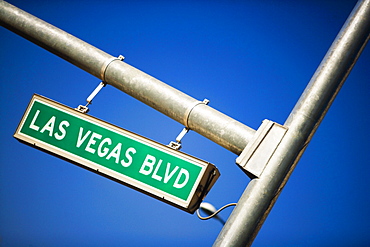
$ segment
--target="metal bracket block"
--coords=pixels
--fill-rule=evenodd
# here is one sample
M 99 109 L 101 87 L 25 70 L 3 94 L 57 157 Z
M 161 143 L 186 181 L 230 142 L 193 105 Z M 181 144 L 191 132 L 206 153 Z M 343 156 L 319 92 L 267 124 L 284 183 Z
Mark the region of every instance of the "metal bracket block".
M 88 113 L 89 112 L 89 108 L 88 107 L 83 105 L 80 105 L 76 108 L 74 109 L 82 113 Z
M 236 162 L 242 169 L 251 179 L 255 178 L 259 178 L 282 139 L 287 131 L 287 127 L 281 125 L 269 120 L 264 120 L 263 122 L 256 132 L 252 139 L 245 148 L 240 155 L 236 160 Z

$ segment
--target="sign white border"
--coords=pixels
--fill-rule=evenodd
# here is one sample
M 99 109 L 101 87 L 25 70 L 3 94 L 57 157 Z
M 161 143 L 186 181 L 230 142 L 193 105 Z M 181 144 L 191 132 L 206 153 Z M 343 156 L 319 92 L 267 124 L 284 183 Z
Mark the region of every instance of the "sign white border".
M 76 111 L 76 110 L 42 96 L 34 94 L 27 108 L 15 133 L 14 137 L 27 144 L 35 147 L 72 162 L 87 169 L 140 191 L 161 200 L 178 207 L 188 212 L 193 213 L 197 207 L 194 209 L 195 204 L 199 204 L 202 199 L 198 196 L 204 197 L 220 175 L 218 170 L 214 165 L 154 141 L 114 125 L 86 114 Z M 120 173 L 81 157 L 27 135 L 20 132 L 29 114 L 32 107 L 35 102 L 40 102 L 40 103 L 56 109 L 72 116 L 94 124 L 98 126 L 109 130 L 118 134 L 134 140 L 175 157 L 186 161 L 202 168 L 194 184 L 186 201 L 182 199 Z M 198 187 L 203 190 L 201 193 L 197 192 Z

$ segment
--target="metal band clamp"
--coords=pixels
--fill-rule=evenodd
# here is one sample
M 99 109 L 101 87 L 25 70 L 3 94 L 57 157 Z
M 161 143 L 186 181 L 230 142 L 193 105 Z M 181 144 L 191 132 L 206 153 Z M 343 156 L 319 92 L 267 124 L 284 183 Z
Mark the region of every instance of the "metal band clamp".
M 191 112 L 196 106 L 200 104 L 204 104 L 207 105 L 210 101 L 207 99 L 202 100 L 204 101 L 197 101 L 190 105 L 185 112 L 184 122 L 185 126 L 178 136 L 175 138 L 176 142 L 172 141 L 170 142 L 168 146 L 176 150 L 180 150 L 181 148 L 181 139 L 189 132 L 190 128 L 188 124 L 189 116 Z
M 186 128 L 190 129 L 189 127 L 188 120 L 189 122 L 189 117 L 191 112 L 197 105 L 202 104 L 208 105 L 209 102 L 211 102 L 207 99 L 202 100 L 204 101 L 197 101 L 193 103 L 193 104 L 189 106 L 185 112 L 184 117 L 184 124 Z
M 80 112 L 83 113 L 88 113 L 89 110 L 88 105 L 92 103 L 93 98 L 99 93 L 102 88 L 106 86 L 107 83 L 105 81 L 105 74 L 108 67 L 113 61 L 118 60 L 122 61 L 124 58 L 124 56 L 120 55 L 117 58 L 115 57 L 108 59 L 104 62 L 103 66 L 102 66 L 100 75 L 102 79 L 102 81 L 89 96 L 86 101 L 87 101 L 87 104 L 85 105 L 80 105 L 76 108 L 75 109 Z
M 125 56 L 119 55 L 118 57 L 114 57 L 110 59 L 107 59 L 104 63 L 101 69 L 100 75 L 103 82 L 104 80 L 105 82 L 105 74 L 108 67 L 113 61 L 118 60 L 123 61 L 124 57 Z

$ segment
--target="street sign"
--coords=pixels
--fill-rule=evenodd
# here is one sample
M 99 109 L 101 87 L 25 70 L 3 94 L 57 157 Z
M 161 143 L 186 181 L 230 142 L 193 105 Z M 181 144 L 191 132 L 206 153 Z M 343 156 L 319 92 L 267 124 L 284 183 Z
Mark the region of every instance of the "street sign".
M 14 135 L 20 141 L 78 165 L 84 168 L 123 184 L 170 204 L 190 213 L 194 213 L 203 199 L 220 175 L 216 167 L 211 164 L 121 128 L 46 98 L 35 93 Z

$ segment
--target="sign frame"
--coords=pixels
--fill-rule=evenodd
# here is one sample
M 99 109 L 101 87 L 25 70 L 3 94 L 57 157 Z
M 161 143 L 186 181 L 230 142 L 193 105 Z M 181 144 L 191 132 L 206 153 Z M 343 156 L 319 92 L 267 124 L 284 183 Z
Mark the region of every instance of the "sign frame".
M 23 143 L 67 161 L 100 175 L 141 192 L 190 213 L 194 213 L 198 209 L 200 204 L 220 175 L 218 169 L 212 164 L 177 150 L 122 128 L 110 123 L 74 109 L 40 95 L 34 94 L 26 110 L 23 115 L 14 135 L 17 140 Z M 41 104 L 46 106 L 53 110 L 61 112 L 66 116 L 68 115 L 82 122 L 84 121 L 124 137 L 158 151 L 192 165 L 200 167 L 200 171 L 186 199 L 182 199 L 177 196 L 152 186 L 151 185 L 109 168 L 96 162 L 75 154 L 38 138 L 30 134 L 25 133 L 22 129 L 30 118 L 33 118 L 31 125 L 36 118 L 38 113 L 34 116 L 30 116 L 31 109 L 37 104 Z

